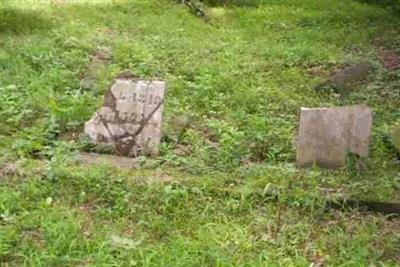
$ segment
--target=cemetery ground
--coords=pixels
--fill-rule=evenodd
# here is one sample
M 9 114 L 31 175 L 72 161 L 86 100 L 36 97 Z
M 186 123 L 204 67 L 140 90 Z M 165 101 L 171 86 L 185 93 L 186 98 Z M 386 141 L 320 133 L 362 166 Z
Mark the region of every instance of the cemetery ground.
M 310 0 L 272 0 L 256 5 L 249 0 L 246 5 L 215 6 L 208 9 L 206 18 L 197 17 L 184 6 L 166 0 L 132 1 L 0 1 L 0 266 L 311 266 L 396 266 L 400 264 L 400 220 L 379 214 L 352 209 L 330 209 L 325 206 L 327 198 L 341 196 L 386 201 L 399 200 L 400 184 L 400 166 L 393 143 L 388 136 L 389 127 L 400 119 L 400 71 L 381 59 L 383 54 L 390 54 L 393 61 L 400 52 L 400 16 L 383 5 L 376 6 L 367 1 L 345 0 L 320 1 Z M 159 157 L 140 157 L 134 169 L 120 169 L 107 165 L 89 165 L 75 160 L 77 151 L 98 151 L 103 149 L 91 146 L 81 134 L 85 123 L 102 104 L 104 94 L 117 74 L 130 69 L 137 77 L 164 79 L 167 83 L 163 115 L 163 134 Z M 354 156 L 349 155 L 345 167 L 335 170 L 296 167 L 296 139 L 300 107 L 342 106 L 361 103 L 373 108 L 374 116 L 369 158 L 361 165 Z M 353 86 L 351 91 L 341 94 L 314 90 L 332 71 L 362 60 L 371 61 L 374 71 L 367 81 Z M 99 51 L 107 51 L 107 56 L 99 56 Z

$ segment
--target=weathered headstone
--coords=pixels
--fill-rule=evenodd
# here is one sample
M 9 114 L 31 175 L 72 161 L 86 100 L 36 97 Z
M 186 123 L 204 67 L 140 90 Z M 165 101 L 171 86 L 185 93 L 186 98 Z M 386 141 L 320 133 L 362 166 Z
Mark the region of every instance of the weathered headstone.
M 369 139 L 372 123 L 372 110 L 368 107 L 364 105 L 356 105 L 352 106 L 327 108 L 301 108 L 299 133 L 297 142 L 297 162 L 299 166 L 309 166 L 315 164 L 321 167 L 332 168 L 339 167 L 345 165 L 347 152 L 351 152 L 362 157 L 367 157 L 369 150 Z
M 165 87 L 165 81 L 158 81 L 127 79 L 116 79 L 114 83 L 107 93 L 103 105 L 85 125 L 84 131 L 91 139 L 96 144 L 105 144 L 114 145 L 118 155 L 131 157 L 136 156 L 141 153 L 158 154 L 161 135 L 162 112 Z

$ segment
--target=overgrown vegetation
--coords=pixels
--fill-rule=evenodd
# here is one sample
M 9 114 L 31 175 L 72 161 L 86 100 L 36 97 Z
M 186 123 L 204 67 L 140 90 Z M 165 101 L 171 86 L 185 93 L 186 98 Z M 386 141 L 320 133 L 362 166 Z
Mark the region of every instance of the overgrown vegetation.
M 210 2 L 206 20 L 192 15 L 185 6 L 166 0 L 144 1 L 54 1 L 49 3 L 34 1 L 22 5 L 14 1 L 4 2 L 0 10 L 0 263 L 5 266 L 310 266 L 340 266 L 397 266 L 400 261 L 400 236 L 398 219 L 388 219 L 382 215 L 349 210 L 345 211 L 325 210 L 326 195 L 349 195 L 360 198 L 390 200 L 398 198 L 400 183 L 399 165 L 393 143 L 388 137 L 390 126 L 400 119 L 400 71 L 384 69 L 378 55 L 383 48 L 400 54 L 399 17 L 389 9 L 356 0 L 313 1 L 301 0 L 237 1 L 233 4 Z M 114 169 L 108 166 L 84 166 L 74 162 L 74 152 L 89 146 L 80 136 L 84 123 L 101 104 L 103 95 L 115 75 L 124 70 L 131 70 L 139 77 L 165 79 L 168 83 L 164 113 L 162 152 L 159 158 L 142 158 L 142 168 L 130 171 Z M 351 159 L 348 166 L 340 170 L 300 169 L 295 167 L 295 141 L 299 108 L 354 104 L 365 103 L 374 109 L 374 124 L 368 168 L 362 171 Z M 361 84 L 345 95 L 316 92 L 312 89 L 336 69 L 366 59 L 373 63 L 374 73 L 367 83 Z M 81 83 L 99 46 L 111 50 L 111 59 L 96 70 L 93 85 L 82 87 Z

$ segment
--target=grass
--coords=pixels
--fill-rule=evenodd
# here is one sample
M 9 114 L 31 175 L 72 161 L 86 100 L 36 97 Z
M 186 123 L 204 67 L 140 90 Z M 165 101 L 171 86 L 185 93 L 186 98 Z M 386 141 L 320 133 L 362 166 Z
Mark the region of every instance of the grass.
M 387 138 L 388 130 L 400 117 L 400 71 L 386 71 L 379 59 L 379 51 L 384 48 L 400 52 L 399 17 L 393 10 L 367 2 L 348 0 L 322 1 L 302 0 L 247 1 L 245 5 L 217 6 L 209 9 L 207 21 L 194 16 L 183 6 L 165 0 L 133 1 L 31 1 L 10 1 L 0 3 L 0 195 L 0 266 L 311 266 L 396 266 L 400 264 L 400 236 L 398 220 L 356 210 L 338 211 L 325 209 L 326 188 L 331 188 L 335 195 L 349 195 L 361 198 L 385 200 L 398 199 L 400 184 L 399 166 L 392 143 Z M 82 139 L 70 137 L 82 131 L 82 126 L 100 105 L 104 93 L 115 75 L 128 68 L 141 78 L 163 78 L 169 83 L 164 112 L 163 139 L 160 158 L 143 158 L 141 169 L 126 171 L 104 166 L 84 166 L 74 162 L 73 152 L 86 146 Z M 366 103 L 375 110 L 368 170 L 360 171 L 351 164 L 339 170 L 299 169 L 295 167 L 295 140 L 299 108 Z M 374 74 L 367 83 L 355 86 L 353 91 L 339 97 L 331 93 L 317 93 L 312 89 L 335 69 L 365 59 L 373 62 Z M 85 76 L 91 59 L 100 45 L 113 51 L 110 62 L 100 68 L 91 87 L 83 88 L 79 81 Z M 174 147 L 179 125 L 174 123 L 181 116 L 192 119 L 180 143 L 188 152 L 183 156 Z

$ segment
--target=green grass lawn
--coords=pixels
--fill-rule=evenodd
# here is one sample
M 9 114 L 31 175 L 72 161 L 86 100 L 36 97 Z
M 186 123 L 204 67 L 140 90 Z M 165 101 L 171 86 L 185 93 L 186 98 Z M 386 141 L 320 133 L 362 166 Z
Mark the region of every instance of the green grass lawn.
M 166 0 L 64 1 L 13 0 L 0 3 L 0 266 L 311 266 L 400 266 L 400 221 L 382 215 L 351 210 L 327 210 L 324 202 L 327 197 L 346 195 L 364 199 L 385 200 L 400 199 L 400 166 L 392 143 L 387 136 L 390 126 L 400 119 L 400 71 L 385 69 L 378 57 L 383 48 L 400 54 L 400 16 L 384 5 L 374 6 L 369 1 L 343 0 L 249 0 L 243 5 L 214 6 L 208 10 L 206 19 L 194 16 L 185 7 Z M 77 137 L 82 131 L 83 125 L 100 106 L 105 92 L 117 74 L 128 69 L 143 78 L 162 78 L 168 83 L 165 103 L 161 155 L 156 158 L 141 158 L 142 168 L 134 170 L 120 170 L 107 166 L 87 166 L 74 162 L 74 151 L 90 148 L 83 137 Z M 295 166 L 295 141 L 300 107 L 334 106 L 365 103 L 375 110 L 368 169 L 360 171 L 352 160 L 341 170 L 300 169 Z M 361 60 L 370 60 L 375 71 L 367 83 L 354 86 L 354 90 L 341 96 L 328 92 L 317 93 L 312 89 L 334 70 Z M 96 70 L 90 87 L 81 87 L 81 79 L 88 75 L 88 67 L 99 46 L 111 51 L 111 59 Z M 174 147 L 179 126 L 175 120 L 187 116 L 191 122 L 180 142 L 180 152 Z

